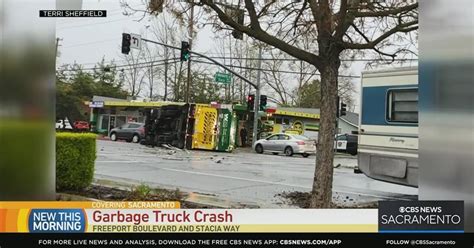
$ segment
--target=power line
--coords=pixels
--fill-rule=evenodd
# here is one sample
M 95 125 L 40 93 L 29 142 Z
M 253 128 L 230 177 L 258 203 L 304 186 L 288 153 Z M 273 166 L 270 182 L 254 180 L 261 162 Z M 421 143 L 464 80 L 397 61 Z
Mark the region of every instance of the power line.
M 88 26 L 98 25 L 103 24 L 115 22 L 127 20 L 131 20 L 128 18 L 124 18 L 122 19 L 113 20 L 107 21 L 94 23 L 78 25 L 74 26 L 66 27 L 61 27 L 57 28 L 57 30 L 70 29 L 81 27 Z
M 259 71 L 274 72 L 292 74 L 297 74 L 302 75 L 300 74 L 309 75 L 320 75 L 319 73 L 299 72 L 280 70 L 260 69 L 252 67 L 248 67 L 231 65 L 224 65 L 232 68 L 236 68 Z M 127 69 L 136 69 L 149 67 L 151 63 L 162 62 L 167 61 L 166 59 L 163 60 L 157 60 L 153 61 L 145 62 L 130 64 L 119 65 L 109 66 L 109 68 L 116 68 L 114 69 L 125 67 L 132 67 Z M 91 68 L 69 69 L 62 70 L 65 71 L 74 71 L 83 70 L 81 71 L 99 69 L 96 67 L 91 67 Z M 360 76 L 348 75 L 340 75 L 337 77 L 348 78 L 360 78 Z M 192 60 L 198 63 L 214 65 L 216 65 L 214 63 L 200 60 Z M 176 60 L 180 59 L 176 57 L 174 58 L 168 59 L 168 61 L 170 60 Z M 166 64 L 164 63 L 160 64 L 155 64 L 152 66 L 158 66 Z M 134 67 L 137 65 L 144 65 L 146 66 L 138 67 Z M 171 63 L 175 63 L 179 61 L 172 61 L 174 62 L 169 62 Z
M 212 57 L 210 58 L 218 59 L 222 59 L 226 60 L 227 59 L 246 60 L 259 60 L 266 61 L 264 60 L 277 61 L 301 61 L 300 59 L 292 58 L 260 58 L 262 59 L 256 58 L 252 58 L 246 57 L 242 58 L 238 57 L 229 57 L 219 56 L 217 57 Z M 373 61 L 384 61 L 384 59 L 341 59 L 341 61 L 364 61 L 368 62 Z M 394 61 L 418 61 L 418 59 L 394 59 Z M 391 61 L 393 59 L 386 59 Z
M 86 18 L 88 19 L 83 19 L 72 21 L 66 20 L 68 21 L 62 22 L 57 22 L 58 28 L 68 28 L 68 25 L 72 25 L 71 24 L 75 26 L 78 24 L 85 25 L 92 25 L 93 23 L 94 22 L 98 20 L 95 18 Z M 123 14 L 122 13 L 118 13 L 110 14 L 110 12 L 106 10 L 107 12 L 107 16 L 102 18 L 104 19 L 108 19 L 112 17 L 116 17 L 123 16 Z M 88 23 L 89 22 L 91 23 Z
M 295 74 L 314 75 L 321 75 L 318 73 L 298 72 L 290 71 L 276 70 L 264 69 L 260 69 L 252 67 L 247 67 L 231 65 L 226 65 L 224 66 L 235 68 L 239 68 L 243 69 L 252 70 L 258 71 L 258 70 L 262 71 L 273 72 L 286 73 L 291 74 Z M 360 78 L 360 76 L 346 75 L 340 75 L 337 77 L 348 78 Z M 210 62 L 199 60 L 193 60 L 194 62 L 199 63 L 210 64 L 214 65 L 215 64 Z
M 150 61 L 146 62 L 136 63 L 130 64 L 116 65 L 108 66 L 108 68 L 112 68 L 117 69 L 117 68 L 128 69 L 133 69 L 144 68 L 148 67 L 153 63 L 172 61 L 167 64 L 169 64 L 176 63 L 179 58 L 175 57 L 175 58 L 166 59 Z M 71 71 L 77 71 L 96 70 L 101 68 L 95 67 L 90 67 L 88 68 L 68 69 L 61 70 L 66 72 Z M 163 63 L 161 64 L 153 64 L 153 66 L 158 66 L 166 64 L 167 63 Z M 138 65 L 145 65 L 141 67 L 135 67 Z M 126 68 L 126 67 L 130 67 L 131 68 Z
M 248 58 L 230 57 L 226 57 L 218 56 L 216 57 L 211 57 L 209 58 L 217 59 L 221 59 L 228 60 L 226 59 L 245 60 L 259 60 L 258 58 Z M 277 59 L 269 58 L 263 58 L 260 60 L 266 61 L 302 61 L 299 59 L 295 59 L 287 58 L 283 59 L 275 58 Z M 111 40 L 106 40 L 87 43 L 82 43 L 68 46 L 64 46 L 64 48 L 69 47 L 81 46 L 85 45 L 94 44 L 98 43 L 112 41 L 116 39 L 109 39 Z M 354 60 L 348 59 L 344 59 L 341 61 L 368 61 L 366 62 L 375 61 L 383 61 L 383 59 L 352 59 Z M 418 61 L 418 59 L 395 59 L 395 61 Z M 86 65 L 97 64 L 97 62 L 90 62 L 86 63 L 82 63 L 81 65 Z M 115 60 L 111 61 L 104 62 L 107 63 L 118 62 L 123 61 L 127 61 L 125 60 Z
M 122 14 L 125 9 L 121 7 L 119 8 L 108 10 L 106 8 L 107 14 L 107 18 L 114 16 L 116 16 Z M 60 22 L 56 24 L 61 25 L 66 25 L 71 24 L 82 23 L 85 21 L 90 21 L 94 19 L 83 19 L 71 21 L 70 20 L 70 19 L 65 22 Z M 140 5 L 132 6 L 130 7 L 135 8 L 142 6 L 145 6 L 145 4 L 138 4 Z M 68 27 L 63 27 L 66 28 Z M 61 28 L 63 28 L 62 26 Z
M 66 46 L 63 46 L 63 48 L 68 48 L 82 46 L 95 44 L 108 42 L 112 41 L 116 41 L 118 42 L 120 41 L 117 38 L 111 39 L 96 41 L 89 42 L 74 44 Z

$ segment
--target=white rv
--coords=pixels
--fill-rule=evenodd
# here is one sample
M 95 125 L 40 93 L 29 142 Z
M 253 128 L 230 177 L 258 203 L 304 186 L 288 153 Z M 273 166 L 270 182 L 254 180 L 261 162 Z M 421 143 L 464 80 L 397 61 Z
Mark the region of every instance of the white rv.
M 363 72 L 361 82 L 361 101 L 358 153 L 358 164 L 361 171 L 366 175 L 372 178 L 385 181 L 417 187 L 418 185 L 418 67 L 405 67 L 394 69 Z

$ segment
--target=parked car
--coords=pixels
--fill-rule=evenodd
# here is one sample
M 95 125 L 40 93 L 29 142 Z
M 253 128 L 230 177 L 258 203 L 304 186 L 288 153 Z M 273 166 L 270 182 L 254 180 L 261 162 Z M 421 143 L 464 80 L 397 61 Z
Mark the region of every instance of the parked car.
M 307 137 L 302 135 L 293 134 L 277 133 L 279 134 L 274 134 L 264 139 L 261 139 L 255 142 L 253 148 L 257 153 L 270 152 L 276 155 L 276 154 L 283 153 L 287 156 L 291 156 L 294 154 L 300 154 L 304 157 L 307 157 L 311 154 L 316 154 L 316 140 L 311 140 Z
M 125 140 L 128 142 L 138 143 L 142 139 L 144 138 L 145 132 L 144 125 L 145 124 L 141 123 L 130 122 L 116 128 L 113 128 L 110 132 L 110 139 L 113 141 L 121 140 Z
M 89 128 L 89 123 L 86 121 L 75 121 L 73 124 L 73 128 L 77 131 L 89 131 L 90 127 Z
M 356 155 L 357 154 L 358 142 L 358 137 L 357 135 L 345 134 L 341 134 L 336 137 L 335 144 L 335 148 L 336 148 L 338 152 L 343 152 L 348 153 L 352 155 Z

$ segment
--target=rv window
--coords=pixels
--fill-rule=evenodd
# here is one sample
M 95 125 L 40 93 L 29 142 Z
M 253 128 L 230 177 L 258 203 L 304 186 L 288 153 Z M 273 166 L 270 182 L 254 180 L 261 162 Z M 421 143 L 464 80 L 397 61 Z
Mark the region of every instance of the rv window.
M 387 107 L 387 120 L 393 122 L 418 123 L 418 89 L 392 89 L 388 91 Z

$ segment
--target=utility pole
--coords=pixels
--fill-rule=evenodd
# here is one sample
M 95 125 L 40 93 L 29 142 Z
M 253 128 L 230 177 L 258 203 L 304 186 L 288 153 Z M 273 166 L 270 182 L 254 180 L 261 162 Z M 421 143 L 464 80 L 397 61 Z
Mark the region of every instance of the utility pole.
M 210 61 L 226 70 L 239 78 L 244 81 L 248 84 L 252 86 L 256 89 L 256 97 L 258 97 L 254 100 L 256 101 L 254 107 L 255 112 L 254 121 L 254 130 L 253 134 L 255 138 L 257 133 L 258 114 L 260 94 L 260 86 L 254 83 L 245 77 L 236 72 L 232 69 L 229 67 L 210 57 L 200 53 L 192 51 L 188 51 L 192 54 L 196 55 L 196 56 L 205 58 Z M 141 41 L 148 42 L 160 45 L 170 48 L 178 50 L 182 49 L 179 47 L 168 45 L 160 42 L 149 40 L 143 37 Z M 262 52 L 260 47 L 259 54 L 259 68 L 261 68 L 261 62 Z M 257 80 L 259 85 L 260 77 L 260 70 L 259 70 L 257 76 L 258 74 L 258 76 Z
M 154 64 L 153 61 L 150 65 L 150 76 L 149 80 L 150 86 L 150 101 L 153 101 L 153 86 L 154 82 L 153 77 L 154 79 L 153 64 Z
M 62 38 L 58 38 L 60 37 L 56 38 L 55 54 L 55 58 L 59 57 L 58 56 L 58 49 L 60 45 L 59 44 L 60 41 L 62 41 Z
M 166 46 L 164 49 L 165 56 L 164 73 L 164 95 L 163 100 L 166 101 L 167 101 L 167 97 L 168 83 L 168 49 Z
M 188 29 L 189 35 L 189 44 L 192 50 L 193 45 L 192 42 L 193 37 L 194 17 L 194 3 L 192 2 L 190 2 L 191 6 L 190 12 L 190 16 Z M 186 90 L 185 97 L 186 103 L 189 103 L 190 95 L 190 85 L 192 81 L 191 80 L 191 58 L 190 56 L 188 60 L 187 75 Z
M 253 131 L 252 146 L 257 141 L 258 131 L 258 120 L 259 116 L 258 114 L 259 110 L 260 98 L 260 81 L 262 54 L 262 46 L 263 45 L 259 44 L 258 61 L 257 79 L 256 86 L 256 90 L 254 106 L 254 114 Z
M 228 103 L 232 104 L 234 97 L 234 80 L 231 81 L 229 85 L 228 84 L 230 94 L 229 101 Z M 232 39 L 233 38 L 229 37 L 229 43 L 230 61 L 230 65 L 234 65 L 231 63 L 233 62 L 232 59 L 233 54 L 232 49 Z

